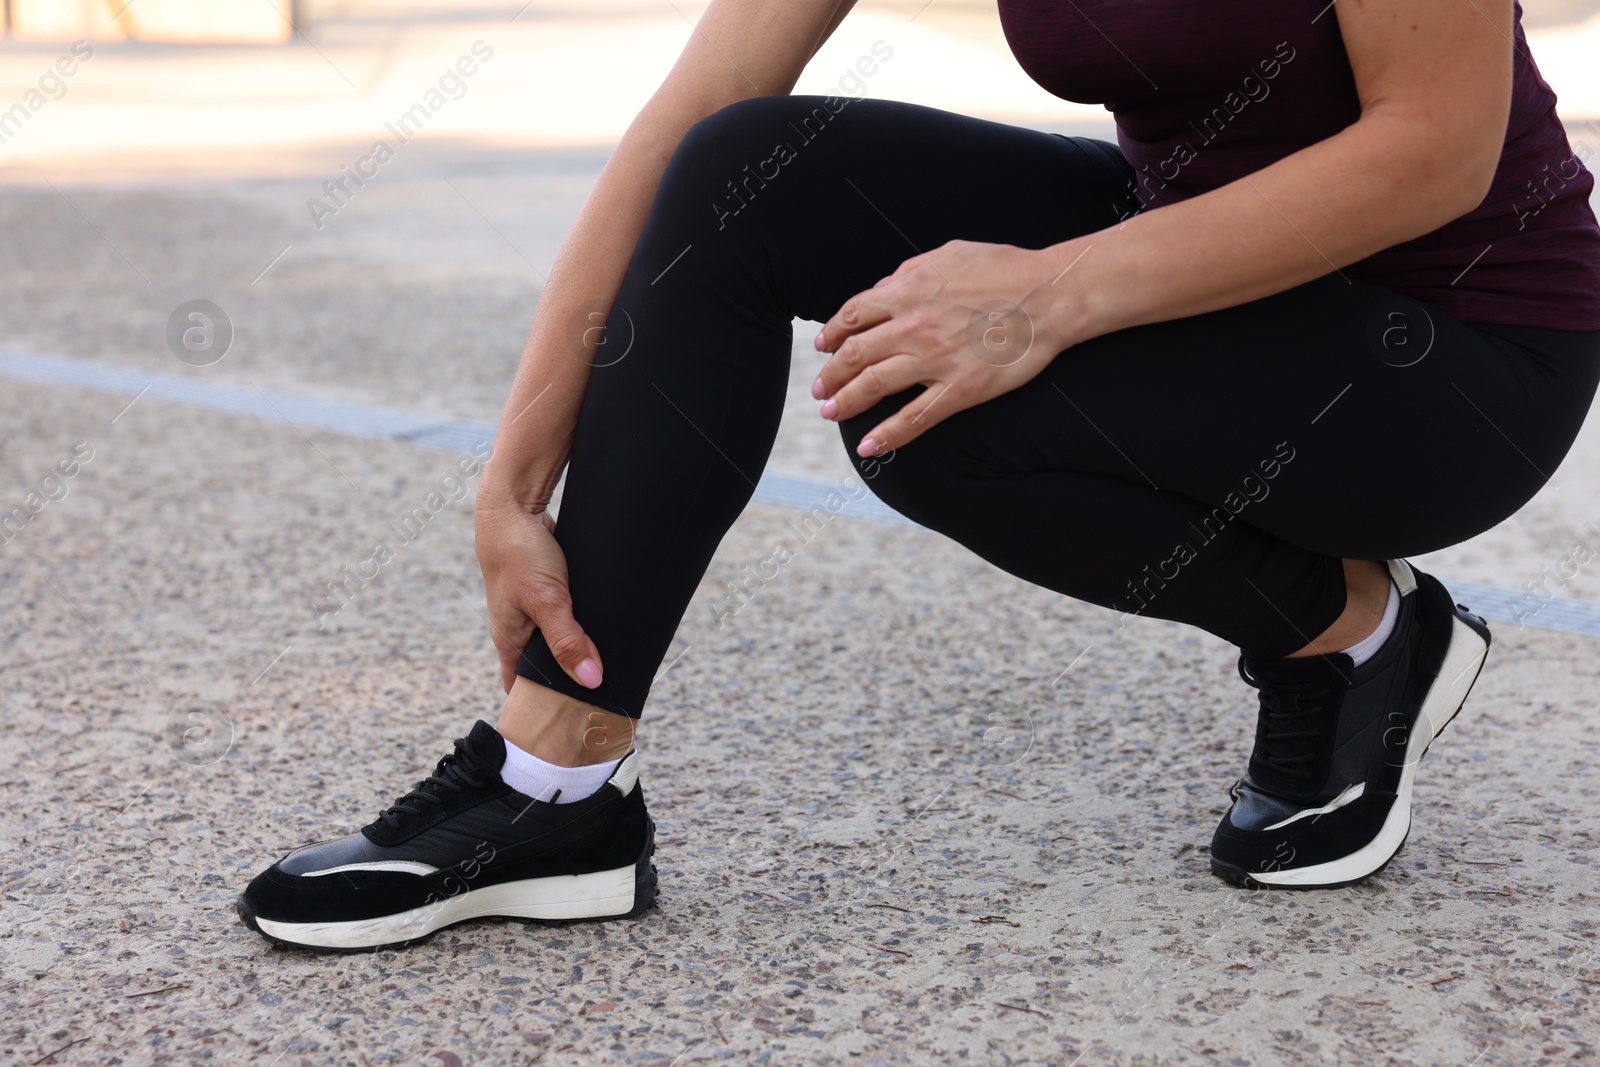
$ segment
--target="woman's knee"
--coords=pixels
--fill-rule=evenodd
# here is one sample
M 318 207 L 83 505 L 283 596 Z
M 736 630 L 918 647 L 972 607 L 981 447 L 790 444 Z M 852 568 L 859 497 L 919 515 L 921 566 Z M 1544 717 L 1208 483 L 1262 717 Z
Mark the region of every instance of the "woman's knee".
M 785 160 L 770 158 L 783 153 L 779 147 L 796 139 L 796 125 L 832 119 L 824 98 L 807 96 L 762 96 L 735 101 L 698 120 L 684 133 L 669 163 L 669 169 L 703 172 L 711 168 L 705 178 L 714 183 L 714 193 L 724 196 L 741 189 L 753 193 L 761 181 L 770 181 Z
M 942 434 L 930 433 L 901 448 L 893 448 L 874 456 L 860 456 L 856 450 L 867 433 L 919 392 L 914 389 L 885 399 L 868 411 L 839 423 L 841 440 L 859 477 L 879 499 L 901 513 L 928 525 L 934 525 L 929 520 L 947 505 L 959 506 L 959 465 L 948 452 Z
M 848 151 L 878 123 L 851 123 L 857 131 L 853 137 L 834 132 L 823 139 L 820 133 L 839 122 L 838 115 L 853 98 L 809 95 L 783 95 L 750 98 L 733 102 L 699 120 L 685 132 L 668 163 L 661 187 L 696 215 L 710 205 L 720 230 L 753 204 L 790 190 L 788 196 L 812 197 L 815 187 L 795 188 L 795 179 L 780 179 L 801 159 Z M 854 105 L 858 111 L 878 102 L 859 100 Z

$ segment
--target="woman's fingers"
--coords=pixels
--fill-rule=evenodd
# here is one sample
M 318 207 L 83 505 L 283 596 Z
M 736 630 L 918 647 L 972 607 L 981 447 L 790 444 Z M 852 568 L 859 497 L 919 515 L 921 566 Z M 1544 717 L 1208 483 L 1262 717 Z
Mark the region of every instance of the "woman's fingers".
M 864 457 L 871 457 L 905 445 L 968 404 L 957 404 L 949 394 L 953 387 L 951 383 L 935 383 L 867 434 L 857 446 L 857 455 Z
M 928 383 L 927 367 L 910 354 L 898 354 L 868 365 L 844 384 L 822 405 L 820 412 L 823 418 L 836 421 L 851 418 L 869 409 L 885 397 L 898 393 L 915 385 Z
M 516 667 L 522 652 L 532 635 L 534 628 L 533 622 L 520 612 L 516 612 L 522 621 L 508 620 L 495 621 L 491 625 L 491 637 L 496 647 L 502 670 L 502 680 L 505 691 L 509 693 L 517 677 Z M 493 607 L 491 603 L 491 619 L 493 614 Z
M 573 616 L 564 555 L 553 536 L 556 523 L 547 511 L 530 514 L 518 508 L 480 508 L 477 517 L 477 549 L 485 580 L 491 636 L 500 658 L 503 683 L 508 693 L 515 682 L 520 657 L 536 629 L 541 632 L 554 658 L 566 673 L 585 688 L 597 688 L 603 681 L 599 651 Z
M 885 299 L 881 286 L 887 277 L 873 287 L 847 299 L 836 313 L 825 322 L 814 341 L 814 347 L 819 351 L 837 352 L 850 338 L 892 318 L 894 312 Z
M 901 314 L 886 317 L 873 327 L 861 330 L 843 339 L 823 366 L 812 386 L 812 396 L 820 401 L 832 397 L 845 385 L 881 362 L 924 347 L 913 336 L 915 321 Z
M 530 590 L 526 598 L 528 611 L 536 627 L 543 635 L 553 657 L 570 677 L 586 688 L 596 688 L 601 684 L 602 670 L 598 649 L 573 617 L 570 594 L 564 584 L 547 583 Z

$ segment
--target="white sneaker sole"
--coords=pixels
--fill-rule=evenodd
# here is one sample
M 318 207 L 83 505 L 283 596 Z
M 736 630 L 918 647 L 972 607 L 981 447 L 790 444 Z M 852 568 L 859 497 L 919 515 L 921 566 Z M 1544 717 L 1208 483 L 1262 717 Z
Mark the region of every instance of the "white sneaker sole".
M 253 919 L 260 932 L 276 940 L 312 948 L 335 949 L 359 949 L 380 947 L 418 939 L 454 923 L 477 918 L 496 917 L 551 922 L 579 919 L 621 918 L 634 910 L 637 864 L 631 864 L 617 869 L 580 875 L 564 875 L 507 882 L 471 890 L 414 909 L 385 916 L 342 922 L 294 923 L 258 918 Z
M 1453 628 L 1450 644 L 1437 678 L 1429 690 L 1408 741 L 1406 759 L 1396 797 L 1379 833 L 1364 847 L 1342 858 L 1307 867 L 1268 872 L 1249 872 L 1250 880 L 1264 885 L 1307 888 L 1350 884 L 1377 871 L 1396 855 L 1409 833 L 1412 788 L 1418 764 L 1434 739 L 1460 710 L 1485 661 L 1489 642 L 1457 615 L 1452 618 Z

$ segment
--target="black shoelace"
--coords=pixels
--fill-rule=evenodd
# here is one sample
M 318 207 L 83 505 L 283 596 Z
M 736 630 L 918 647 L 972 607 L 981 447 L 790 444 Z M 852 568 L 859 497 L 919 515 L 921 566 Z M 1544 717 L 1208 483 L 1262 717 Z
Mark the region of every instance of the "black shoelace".
M 455 751 L 441 758 L 433 774 L 421 781 L 410 791 L 396 800 L 394 804 L 378 816 L 376 820 L 392 830 L 398 830 L 407 818 L 421 814 L 427 805 L 443 805 L 450 795 L 485 786 L 489 780 L 483 767 L 467 748 L 464 739 L 456 739 Z
M 1251 676 L 1241 656 L 1238 667 L 1241 678 L 1260 692 L 1260 706 L 1256 746 L 1253 759 L 1279 775 L 1303 781 L 1312 778 L 1307 765 L 1319 759 L 1314 741 L 1322 732 L 1315 722 L 1315 716 L 1328 712 L 1324 701 L 1330 692 L 1329 686 L 1318 681 L 1295 682 L 1269 681 Z

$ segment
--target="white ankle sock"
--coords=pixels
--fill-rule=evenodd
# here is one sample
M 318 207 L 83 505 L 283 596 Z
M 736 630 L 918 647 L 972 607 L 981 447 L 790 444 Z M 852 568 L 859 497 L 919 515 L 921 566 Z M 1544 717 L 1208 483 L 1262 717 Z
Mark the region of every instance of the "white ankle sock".
M 576 767 L 564 767 L 547 762 L 505 740 L 505 761 L 500 773 L 505 783 L 520 792 L 535 799 L 559 804 L 572 803 L 592 795 L 609 780 L 619 761 Z
M 1374 655 L 1393 632 L 1399 611 L 1400 594 L 1392 578 L 1389 583 L 1388 597 L 1382 619 L 1377 628 L 1372 634 L 1343 651 L 1353 659 L 1355 666 L 1360 666 Z

